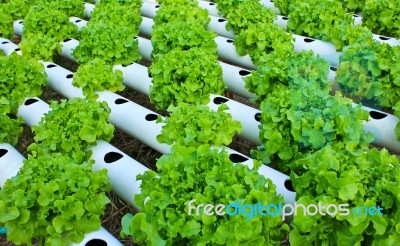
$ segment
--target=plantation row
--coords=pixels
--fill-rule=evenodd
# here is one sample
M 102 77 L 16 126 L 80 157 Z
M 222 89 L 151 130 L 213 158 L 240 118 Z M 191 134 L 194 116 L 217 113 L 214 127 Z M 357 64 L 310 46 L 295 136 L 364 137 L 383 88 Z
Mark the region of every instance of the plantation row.
M 157 161 L 158 173 L 148 171 L 136 178 L 142 181 L 141 194 L 135 197 L 134 204 L 142 210 L 134 215 L 126 215 L 122 222 L 124 235 L 131 235 L 135 242 L 146 245 L 205 244 L 253 245 L 278 244 L 287 232 L 292 245 L 317 244 L 325 243 L 344 245 L 360 244 L 391 245 L 400 238 L 396 229 L 398 222 L 398 158 L 383 150 L 368 147 L 374 136 L 364 133 L 363 120 L 368 120 L 369 114 L 340 94 L 330 95 L 331 83 L 328 79 L 329 64 L 311 52 L 294 53 L 291 35 L 275 24 L 276 14 L 255 1 L 218 1 L 218 9 L 228 20 L 228 25 L 235 33 L 235 45 L 239 54 L 249 54 L 257 68 L 245 81 L 250 91 L 255 93 L 261 109 L 260 141 L 264 144 L 253 152 L 254 157 L 290 175 L 297 194 L 296 201 L 303 204 L 349 204 L 353 207 L 366 206 L 381 206 L 385 215 L 373 217 L 364 215 L 295 216 L 291 224 L 282 223 L 281 218 L 256 216 L 249 221 L 244 217 L 208 217 L 204 215 L 188 216 L 187 205 L 194 198 L 197 204 L 227 204 L 237 201 L 241 204 L 259 202 L 267 204 L 283 202 L 271 181 L 257 173 L 258 161 L 253 169 L 233 164 L 228 153 L 209 147 L 227 145 L 242 127 L 226 111 L 224 104 L 215 113 L 205 106 L 212 93 L 221 94 L 225 88 L 213 32 L 207 30 L 209 20 L 208 13 L 197 5 L 197 1 L 175 1 L 163 0 L 155 17 L 151 39 L 153 46 L 152 53 L 150 99 L 160 109 L 168 109 L 171 116 L 157 119 L 165 124 L 157 140 L 161 143 L 172 144 L 171 152 Z M 86 27 L 79 32 L 67 17 L 83 15 L 83 2 L 67 1 L 50 4 L 37 1 L 33 12 L 27 7 L 21 46 L 23 57 L 13 54 L 2 58 L 1 122 L 3 137 L 0 141 L 15 144 L 21 131 L 21 119 L 10 118 L 27 97 L 40 95 L 42 86 L 46 84 L 43 66 L 34 59 L 52 60 L 54 53 L 61 53 L 61 41 L 75 36 L 80 42 L 73 54 L 81 65 L 73 76 L 73 85 L 81 88 L 86 98 L 51 103 L 52 110 L 34 127 L 35 141 L 28 149 L 31 154 L 16 177 L 7 181 L 0 192 L 0 224 L 6 225 L 9 240 L 15 243 L 28 243 L 37 238 L 49 245 L 62 245 L 69 241 L 79 242 L 85 233 L 98 229 L 105 204 L 110 200 L 103 193 L 109 189 L 105 170 L 92 173 L 89 148 L 99 140 L 110 141 L 114 128 L 108 122 L 111 105 L 95 102 L 99 97 L 96 91 L 104 90 L 117 91 L 123 90 L 121 71 L 112 69 L 115 64 L 127 65 L 140 59 L 138 41 L 134 38 L 139 32 L 141 2 L 136 1 L 103 1 L 97 4 Z M 345 26 L 339 37 L 344 37 L 343 51 L 337 77 L 343 93 L 354 100 L 389 109 L 396 105 L 398 72 L 393 64 L 398 63 L 399 47 L 377 43 L 368 29 L 338 21 Z M 364 47 L 372 47 L 366 54 Z M 265 34 L 259 30 L 271 30 Z

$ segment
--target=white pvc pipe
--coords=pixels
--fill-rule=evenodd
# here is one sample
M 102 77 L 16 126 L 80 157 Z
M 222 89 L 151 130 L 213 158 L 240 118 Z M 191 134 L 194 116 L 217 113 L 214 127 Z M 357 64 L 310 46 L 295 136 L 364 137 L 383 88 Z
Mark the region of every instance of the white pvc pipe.
M 354 22 L 353 22 L 355 26 L 358 25 L 362 25 L 362 16 L 355 14 L 353 14 L 352 17 Z
M 400 40 L 395 38 L 389 37 L 386 36 L 373 34 L 373 36 L 374 40 L 378 41 L 382 43 L 386 43 L 392 46 L 399 45 L 400 45 Z
M 84 5 L 84 12 L 86 17 L 90 18 L 91 16 L 91 14 L 95 7 L 95 5 L 90 3 L 85 2 Z
M 220 17 L 220 15 L 218 13 L 217 4 L 213 2 L 200 0 L 198 2 L 198 6 L 201 8 L 206 9 L 211 16 Z
M 102 226 L 99 230 L 86 234 L 82 242 L 78 243 L 69 243 L 66 245 L 71 246 L 86 246 L 90 245 L 103 246 L 123 246 L 123 244 L 117 240 L 114 236 L 105 229 Z
M 2 188 L 6 181 L 6 180 L 11 178 L 15 176 L 23 165 L 23 163 L 24 157 L 11 145 L 7 143 L 0 143 L 0 188 Z
M 210 21 L 208 25 L 208 29 L 214 31 L 219 35 L 224 37 L 231 38 L 233 39 L 235 36 L 233 31 L 227 31 L 226 28 L 227 20 L 224 18 L 220 17 L 210 16 Z
M 145 17 L 142 17 L 142 21 L 139 27 L 139 31 L 141 35 L 144 35 L 150 37 L 152 33 L 152 27 L 154 23 L 153 19 Z
M 222 69 L 223 80 L 226 84 L 228 88 L 228 90 L 236 94 L 246 98 L 256 98 L 255 94 L 248 91 L 248 90 L 245 86 L 244 78 L 250 76 L 251 71 L 249 70 L 243 69 L 229 64 L 219 61 L 219 63 Z
M 261 4 L 275 11 L 276 14 L 280 14 L 280 10 L 276 7 L 275 6 L 272 0 L 261 0 L 260 3 Z
M 142 142 L 152 147 L 159 152 L 164 153 L 168 153 L 171 147 L 168 145 L 158 143 L 156 136 L 161 133 L 161 129 L 164 124 L 160 123 L 156 123 L 156 121 L 158 114 L 117 94 L 106 91 L 98 92 L 99 96 L 98 101 L 106 101 L 111 110 L 110 117 L 110 123 Z
M 221 104 L 225 104 L 230 108 L 225 112 L 231 113 L 232 119 L 240 121 L 242 125 L 242 131 L 239 135 L 248 140 L 259 145 L 262 143 L 259 139 L 259 128 L 260 122 L 258 121 L 261 111 L 248 106 L 225 97 L 217 95 L 210 95 L 210 101 L 208 105 L 211 109 L 217 111 Z
M 117 65 L 114 66 L 114 69 L 121 70 L 123 74 L 123 83 L 127 86 L 146 95 L 150 94 L 149 93 L 149 88 L 152 83 L 152 79 L 149 75 L 148 70 L 148 68 L 142 65 L 135 63 L 132 64 L 127 66 Z
M 69 38 L 68 38 L 61 42 L 62 48 L 62 56 L 63 56 L 71 60 L 72 61 L 77 62 L 77 60 L 72 54 L 73 50 L 79 45 L 79 41 L 75 39 Z
M 9 55 L 14 52 L 20 53 L 20 48 L 15 44 L 10 41 L 11 40 L 5 39 L 0 37 L 0 49 L 3 50 L 4 54 L 8 56 Z
M 22 36 L 23 28 L 23 20 L 17 20 L 13 22 L 14 34 L 18 36 Z
M 107 173 L 114 192 L 123 200 L 139 210 L 139 207 L 134 204 L 133 199 L 135 195 L 141 193 L 140 185 L 142 180 L 136 180 L 137 174 L 142 174 L 149 169 L 138 162 L 118 149 L 106 142 L 101 140 L 98 140 L 96 146 L 90 147 L 93 152 L 91 158 L 96 162 L 92 169 L 96 170 L 107 169 Z
M 44 115 L 50 111 L 50 108 L 48 104 L 43 101 L 40 98 L 34 97 L 30 98 L 26 98 L 23 104 L 20 105 L 18 109 L 17 116 L 21 116 L 26 124 L 31 127 L 38 124 L 41 119 Z
M 363 122 L 365 132 L 369 132 L 373 134 L 375 138 L 374 143 L 380 146 L 384 147 L 393 152 L 400 153 L 400 143 L 397 139 L 395 132 L 396 125 L 398 124 L 399 120 L 396 116 L 377 110 L 367 107 L 363 106 L 362 109 L 369 111 L 370 115 L 369 120 Z M 354 106 L 357 104 L 353 104 Z
M 79 97 L 84 99 L 84 96 L 81 88 L 76 87 L 72 85 L 73 78 L 74 74 L 70 71 L 54 63 L 50 62 L 42 62 L 45 68 L 45 72 L 48 78 L 48 83 L 51 88 L 58 93 L 68 98 Z
M 321 55 L 334 55 L 338 57 L 339 52 L 336 52 L 336 47 L 331 43 L 326 42 L 319 40 L 299 35 L 293 34 L 294 39 L 295 37 L 294 46 L 294 51 L 297 52 L 308 51 L 312 51 L 316 54 Z M 337 60 L 331 65 L 337 66 L 339 61 Z
M 219 55 L 222 59 L 235 64 L 251 69 L 256 69 L 256 67 L 253 63 L 249 55 L 247 54 L 244 56 L 240 56 L 237 54 L 233 39 L 226 38 L 219 36 L 214 39 L 214 40 L 217 44 L 218 52 Z
M 328 79 L 331 83 L 331 93 L 334 94 L 335 92 L 340 90 L 339 84 L 338 83 L 336 79 L 336 74 L 337 68 L 333 66 L 330 66 L 328 75 Z
M 294 204 L 296 196 L 296 194 L 293 189 L 291 181 L 289 176 L 279 172 L 266 165 L 261 165 L 258 170 L 258 173 L 262 175 L 266 178 L 271 179 L 272 183 L 276 185 L 276 192 L 284 197 L 285 203 Z M 226 147 L 220 147 L 217 149 L 223 149 L 230 154 L 230 160 L 235 163 L 240 163 L 240 164 L 248 166 L 249 168 L 253 168 L 254 164 L 253 162 L 254 160 L 236 151 Z
M 70 22 L 71 22 L 78 27 L 78 30 L 80 30 L 87 25 L 88 21 L 81 19 L 77 17 L 71 17 L 69 18 Z
M 147 61 L 152 61 L 151 54 L 153 49 L 152 45 L 151 40 L 146 39 L 141 37 L 135 37 L 139 40 L 138 41 L 139 52 L 143 59 Z
M 155 3 L 147 2 L 143 2 L 141 7 L 140 10 L 142 16 L 150 18 L 154 18 L 156 15 L 157 10 L 158 12 L 159 6 L 159 5 Z

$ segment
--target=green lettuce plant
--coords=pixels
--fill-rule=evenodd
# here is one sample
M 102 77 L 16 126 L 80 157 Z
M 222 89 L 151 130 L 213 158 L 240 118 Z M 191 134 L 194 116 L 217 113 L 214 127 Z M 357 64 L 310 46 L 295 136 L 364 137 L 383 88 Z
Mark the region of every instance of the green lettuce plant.
M 395 0 L 365 0 L 365 4 L 363 10 L 362 8 L 363 24 L 372 30 L 372 32 L 379 34 L 400 38 L 400 2 Z
M 96 7 L 91 14 L 91 18 L 89 23 L 89 27 L 94 24 L 100 21 L 105 21 L 112 22 L 116 24 L 125 25 L 129 25 L 130 28 L 137 31 L 136 35 L 138 34 L 139 26 L 142 20 L 140 12 L 141 1 L 134 1 L 131 3 L 122 3 L 115 1 L 102 1 L 96 4 Z
M 292 43 L 293 38 L 291 34 L 286 33 L 283 29 L 274 23 L 249 23 L 244 31 L 241 31 L 236 37 L 234 41 L 237 53 L 242 56 L 248 54 L 249 54 L 253 62 L 256 66 L 260 66 L 264 65 L 268 55 L 276 51 L 283 57 L 290 56 L 293 52 L 294 47 Z M 260 30 L 268 30 L 268 32 L 260 32 Z
M 265 60 L 257 69 L 252 71 L 250 76 L 244 78 L 246 88 L 257 95 L 257 101 L 261 103 L 275 88 L 279 84 L 288 85 L 289 81 L 288 66 L 290 65 L 290 61 L 296 57 L 304 57 L 308 59 L 313 59 L 313 52 L 305 52 L 295 53 L 289 54 L 283 50 L 278 49 L 265 56 Z
M 234 134 L 241 131 L 241 126 L 240 122 L 232 120 L 232 116 L 228 113 L 224 111 L 229 108 L 224 104 L 218 108 L 218 111 L 212 111 L 207 105 L 196 105 L 180 104 L 176 107 L 170 106 L 168 109 L 170 116 L 163 119 L 159 116 L 157 123 L 161 122 L 166 124 L 162 128 L 161 134 L 157 135 L 157 139 L 160 143 L 175 144 L 186 146 L 193 146 L 195 147 L 204 144 L 220 146 L 225 145 L 229 145 L 232 141 Z
M 44 7 L 53 10 L 58 10 L 62 12 L 68 16 L 68 17 L 73 16 L 84 18 L 84 1 L 82 0 L 53 0 L 49 1 L 43 0 L 36 0 L 36 5 L 40 7 Z
M 257 169 L 260 163 L 256 163 L 257 167 L 250 169 L 246 166 L 238 164 L 234 165 L 229 159 L 229 155 L 224 151 L 219 151 L 215 149 L 210 149 L 208 145 L 202 145 L 198 147 L 186 147 L 174 145 L 170 154 L 162 156 L 157 162 L 158 174 L 153 171 L 148 171 L 137 177 L 141 182 L 141 194 L 135 196 L 134 201 L 141 208 L 140 212 L 134 215 L 128 214 L 122 218 L 122 236 L 131 235 L 134 242 L 140 245 L 259 245 L 279 245 L 284 232 L 288 230 L 288 224 L 283 224 L 281 216 L 262 216 L 258 214 L 249 220 L 246 216 L 219 216 L 215 215 L 207 216 L 201 212 L 197 216 L 193 210 L 190 216 L 188 212 L 188 203 L 195 198 L 194 205 L 203 204 L 228 204 L 237 202 L 241 205 L 246 203 L 277 204 L 283 201 L 282 197 L 276 194 L 275 187 L 271 181 L 258 174 Z
M 88 26 L 82 29 L 80 33 L 80 42 L 76 49 L 73 52 L 73 56 L 81 63 L 86 63 L 95 58 L 98 58 L 112 64 L 130 64 L 141 59 L 138 48 L 138 41 L 134 38 L 138 31 L 137 28 L 131 26 L 127 26 L 122 23 L 120 24 L 105 20 L 101 20 L 93 23 L 89 22 Z
M 150 73 L 153 78 L 153 83 L 150 87 L 150 101 L 156 104 L 157 109 L 167 109 L 170 104 L 175 105 L 180 102 L 196 104 L 206 104 L 209 100 L 210 93 L 220 94 L 225 90 L 225 85 L 222 79 L 222 70 L 217 60 L 216 55 L 211 53 L 207 50 L 200 48 L 193 48 L 188 50 L 175 49 L 166 54 L 155 55 L 155 60 L 149 68 Z
M 289 7 L 292 3 L 296 1 L 297 0 L 274 0 L 274 6 L 278 8 L 283 15 L 288 15 L 290 12 Z
M 340 1 L 345 9 L 349 12 L 358 12 L 362 11 L 362 10 L 364 6 L 366 1 L 364 0 L 340 0 Z
M 157 54 L 165 54 L 176 48 L 183 50 L 187 50 L 194 47 L 200 47 L 208 50 L 210 53 L 217 54 L 217 46 L 214 39 L 217 35 L 216 33 L 208 30 L 201 24 L 197 22 L 191 22 L 179 20 L 171 20 L 170 22 L 164 23 L 158 25 L 153 28 L 152 35 L 151 39 L 153 47 L 152 55 Z
M 18 245 L 22 244 L 33 245 L 34 241 L 38 241 L 40 245 L 65 245 L 72 242 L 80 243 L 86 234 L 99 229 L 101 224 L 101 217 L 104 213 L 105 205 L 110 201 L 106 195 L 110 188 L 106 169 L 93 172 L 92 167 L 93 161 L 79 163 L 61 153 L 55 153 L 34 158 L 30 155 L 16 176 L 6 181 L 0 192 L 0 225 L 7 227 L 7 239 Z
M 347 13 L 339 1 L 331 0 L 325 1 L 313 0 L 301 1 L 297 0 L 289 7 L 290 15 L 289 13 L 288 29 L 299 35 L 303 35 L 326 41 L 332 42 L 339 51 L 344 47 L 341 39 L 341 30 L 343 25 L 353 25 L 352 15 Z
M 63 11 L 51 9 L 47 6 L 45 7 L 36 7 L 31 9 L 24 19 L 23 37 L 20 44 L 20 47 L 24 55 L 32 57 L 36 59 L 52 60 L 54 54 L 61 52 L 61 46 L 60 42 L 67 38 L 76 37 L 77 33 L 77 28 L 73 23 L 69 21 L 69 17 Z
M 95 58 L 86 64 L 82 64 L 78 69 L 75 74 L 73 81 L 73 85 L 77 87 L 82 88 L 83 93 L 88 100 L 95 101 L 98 97 L 95 91 L 101 91 L 108 90 L 112 92 L 121 91 L 125 89 L 125 87 L 122 83 L 123 79 L 122 76 L 122 72 L 118 70 L 113 71 L 113 66 L 98 58 Z
M 281 84 L 276 85 L 272 91 L 261 104 L 260 139 L 263 145 L 253 152 L 254 156 L 266 163 L 276 162 L 278 168 L 286 172 L 291 165 L 291 161 L 301 158 L 303 154 L 314 151 L 330 144 L 340 149 L 346 144 L 354 149 L 367 148 L 372 139 L 372 134 L 365 135 L 362 121 L 369 118 L 368 112 L 364 110 L 360 106 L 353 108 L 351 100 L 343 98 L 340 94 L 333 96 L 329 95 L 330 83 L 327 79 L 328 68 L 329 64 L 319 58 L 300 57 L 292 59 L 288 68 L 289 82 L 288 86 Z M 278 165 L 281 161 L 285 165 Z
M 2 9 L 0 9 L 0 37 L 5 38 L 11 38 L 13 35 L 14 30 L 13 29 L 13 19 L 11 15 L 4 10 Z M 2 7 L 3 3 L 0 7 Z
M 329 146 L 308 155 L 296 161 L 297 170 L 290 175 L 297 194 L 297 202 L 306 206 L 310 204 L 320 204 L 325 207 L 330 204 L 349 204 L 349 215 L 333 214 L 306 216 L 301 212 L 294 216 L 293 227 L 289 237 L 291 245 L 332 245 L 392 245 L 400 236 L 398 229 L 400 225 L 397 208 L 400 204 L 398 181 L 400 181 L 399 162 L 398 157 L 390 154 L 386 149 L 379 150 L 375 149 L 356 151 L 347 151 L 347 147 L 339 151 Z M 379 215 L 377 209 L 374 215 L 367 215 L 364 209 L 358 214 L 352 210 L 363 206 L 367 208 L 381 206 L 383 215 Z
M 337 72 L 337 80 L 342 90 L 347 96 L 352 98 L 357 101 L 362 101 L 366 105 L 371 105 L 375 107 L 391 108 L 399 101 L 400 97 L 399 91 L 400 81 L 398 65 L 400 65 L 400 47 L 383 44 L 373 40 L 363 42 L 355 43 L 345 49 L 343 54 L 340 59 L 341 62 Z
M 185 4 L 179 4 L 182 3 L 178 1 L 177 4 L 168 4 L 160 5 L 159 9 L 156 16 L 154 18 L 154 26 L 157 26 L 163 23 L 167 23 L 171 20 L 179 21 L 178 20 L 190 22 L 197 22 L 207 28 L 209 21 L 210 23 L 210 18 L 208 14 L 207 10 L 201 8 L 196 5 L 198 4 L 191 1 L 185 1 L 184 0 Z
M 266 7 L 255 1 L 245 1 L 236 3 L 234 8 L 230 8 L 224 16 L 229 20 L 226 26 L 227 30 L 233 30 L 236 34 L 240 34 L 241 32 L 246 30 L 251 24 L 260 23 L 273 23 L 276 18 L 276 14 L 273 10 Z M 269 29 L 260 29 L 258 33 L 265 33 L 262 31 L 266 31 Z
M 35 5 L 37 0 L 9 0 L 11 1 L 7 1 L 3 4 L 1 6 L 2 9 L 11 16 L 13 21 L 19 20 L 24 18 L 28 13 L 29 12 L 31 7 Z
M 47 77 L 44 71 L 44 65 L 34 60 L 28 59 L 14 53 L 9 56 L 0 56 L 0 112 L 7 113 L 16 114 L 18 109 L 19 105 L 23 103 L 26 97 L 35 97 L 41 95 L 43 86 L 47 84 Z
M 23 131 L 22 122 L 23 124 L 22 118 L 18 117 L 17 119 L 13 119 L 8 116 L 7 114 L 2 114 L 4 113 L 0 111 L 0 143 L 8 143 L 15 146 L 18 142 L 19 138 Z
M 91 151 L 87 151 L 89 147 L 95 145 L 97 140 L 109 141 L 113 136 L 114 126 L 108 122 L 110 110 L 108 106 L 105 102 L 93 102 L 80 98 L 75 98 L 68 100 L 61 100 L 60 104 L 55 101 L 51 102 L 51 109 L 41 120 L 37 126 L 33 126 L 32 130 L 35 134 L 34 138 L 35 142 L 28 147 L 28 151 L 32 153 L 32 155 L 37 156 L 45 155 L 48 153 L 58 152 L 71 157 L 78 162 L 82 162 L 88 160 L 91 155 Z

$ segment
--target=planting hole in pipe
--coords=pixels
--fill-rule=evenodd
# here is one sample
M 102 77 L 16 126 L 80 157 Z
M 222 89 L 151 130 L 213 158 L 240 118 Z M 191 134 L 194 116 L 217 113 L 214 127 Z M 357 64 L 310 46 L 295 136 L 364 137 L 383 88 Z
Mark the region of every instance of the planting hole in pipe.
M 70 38 L 68 38 L 63 41 L 64 43 L 69 41 L 73 39 Z
M 248 75 L 252 72 L 245 70 L 240 70 L 239 73 L 239 75 L 244 76 Z
M 6 149 L 0 149 L 0 158 L 1 158 L 6 154 L 8 153 L 8 150 Z
M 2 44 L 6 44 L 10 42 L 7 41 L 3 41 L 5 42 L 2 42 Z
M 23 23 L 23 22 L 22 20 L 17 23 L 21 24 Z
M 353 17 L 361 17 L 359 15 L 353 14 Z
M 233 43 L 234 41 L 230 39 L 227 39 L 228 44 L 229 43 Z
M 330 70 L 335 71 L 337 71 L 337 68 L 332 66 L 330 66 Z
M 50 64 L 46 66 L 48 67 L 46 68 L 52 68 L 57 66 L 54 64 Z
M 284 16 L 281 18 L 284 20 L 289 20 L 291 18 Z
M 115 105 L 116 104 L 118 105 L 123 104 L 128 102 L 128 100 L 120 98 L 121 99 L 116 99 L 115 101 Z
M 15 51 L 20 51 L 20 48 L 16 48 Z
M 212 2 L 210 2 L 210 3 L 208 4 L 212 6 L 216 4 Z
M 261 113 L 256 113 L 254 117 L 256 121 L 260 122 L 261 118 Z
M 308 38 L 304 38 L 304 40 L 306 43 L 310 43 L 315 41 L 315 39 Z
M 155 114 L 147 114 L 145 117 L 146 120 L 149 121 L 153 121 L 157 119 L 159 117 Z
M 122 157 L 123 159 L 123 155 L 119 153 L 115 152 L 108 152 L 104 157 L 104 161 L 108 164 L 115 162 L 121 159 Z
M 387 114 L 382 113 L 377 111 L 370 111 L 370 113 L 369 111 L 370 115 L 372 118 L 377 120 L 382 119 L 388 116 L 387 115 Z
M 77 23 L 81 22 L 81 20 L 76 20 L 75 23 Z
M 289 179 L 288 179 L 284 181 L 284 185 L 286 189 L 290 191 L 295 192 L 294 187 L 293 189 L 292 181 Z
M 150 72 L 148 72 L 148 77 L 151 78 L 152 78 L 152 76 Z
M 238 154 L 232 153 L 234 154 L 230 154 L 229 159 L 234 163 L 240 163 L 244 162 L 248 160 L 249 159 L 245 157 Z
M 108 245 L 107 242 L 101 239 L 93 239 L 89 241 L 84 245 L 87 246 L 106 246 Z
M 225 19 L 220 18 L 219 20 L 218 18 L 218 22 L 225 22 L 227 20 Z
M 228 99 L 221 97 L 215 97 L 213 101 L 215 105 L 216 104 L 219 105 L 223 103 L 225 103 L 229 100 Z
M 68 79 L 72 79 L 73 78 L 73 74 L 69 74 L 65 77 Z
M 135 41 L 137 39 L 139 38 L 136 36 L 134 36 Z
M 38 102 L 38 100 L 33 98 L 29 98 L 31 99 L 27 99 L 24 103 L 25 106 L 28 106 L 34 103 Z
M 159 8 L 161 6 L 157 5 L 156 4 L 155 8 Z
M 390 40 L 391 38 L 390 37 L 380 36 L 379 35 L 379 39 L 384 40 Z

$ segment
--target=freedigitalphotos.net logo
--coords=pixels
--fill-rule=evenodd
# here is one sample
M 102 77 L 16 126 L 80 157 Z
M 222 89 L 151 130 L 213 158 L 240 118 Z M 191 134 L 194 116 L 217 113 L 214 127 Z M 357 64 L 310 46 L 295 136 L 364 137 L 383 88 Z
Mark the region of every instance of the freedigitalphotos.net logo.
M 283 203 L 263 205 L 259 202 L 255 204 L 244 204 L 242 205 L 236 202 L 227 205 L 221 204 L 214 205 L 212 204 L 202 204 L 194 205 L 195 201 L 194 199 L 188 202 L 188 215 L 199 215 L 204 214 L 208 216 L 214 216 L 212 215 L 222 216 L 226 215 L 233 216 L 245 216 L 247 221 L 258 215 L 265 216 L 281 216 L 283 221 L 286 217 L 294 215 L 295 216 L 301 213 L 305 216 L 314 216 L 318 214 L 324 216 L 336 216 L 337 214 L 341 216 L 347 216 L 351 213 L 361 216 L 361 215 L 374 216 L 382 216 L 383 207 L 377 206 L 362 206 L 350 209 L 349 204 L 333 204 L 323 205 L 319 202 L 318 204 L 311 204 L 305 205 L 296 203 L 292 204 L 283 204 Z

